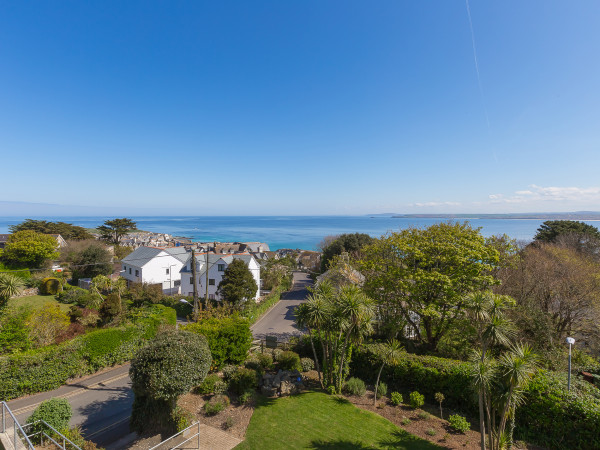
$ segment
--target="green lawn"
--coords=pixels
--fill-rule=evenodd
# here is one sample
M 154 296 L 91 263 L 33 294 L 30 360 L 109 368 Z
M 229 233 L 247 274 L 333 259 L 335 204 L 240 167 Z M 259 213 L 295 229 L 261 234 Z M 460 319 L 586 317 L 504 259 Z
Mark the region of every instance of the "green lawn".
M 34 309 L 38 309 L 42 307 L 46 303 L 50 303 L 59 305 L 62 311 L 67 312 L 69 311 L 70 305 L 64 304 L 58 302 L 53 295 L 41 296 L 43 295 L 35 295 L 19 298 L 9 300 L 8 305 L 10 307 L 19 308 L 23 306 L 30 307 Z
M 429 442 L 411 435 L 385 419 L 373 413 L 359 409 L 344 399 L 322 393 L 310 392 L 295 396 L 273 399 L 260 398 L 247 430 L 245 441 L 235 448 L 240 450 L 247 449 L 276 450 L 283 449 L 350 449 L 354 450 L 373 449 L 399 449 L 432 450 L 441 448 Z

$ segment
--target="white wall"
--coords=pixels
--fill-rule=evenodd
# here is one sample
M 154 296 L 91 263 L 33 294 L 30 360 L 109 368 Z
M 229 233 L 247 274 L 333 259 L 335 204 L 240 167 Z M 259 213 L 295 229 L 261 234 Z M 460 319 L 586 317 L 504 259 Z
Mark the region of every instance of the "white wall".
M 180 287 L 174 282 L 182 280 L 180 271 L 184 264 L 180 261 L 167 253 L 163 251 L 154 258 L 141 267 L 137 267 L 131 264 L 123 263 L 122 266 L 125 270 L 121 272 L 122 277 L 136 283 L 160 284 L 164 293 L 169 295 L 180 294 Z M 140 275 L 135 275 L 137 269 Z M 128 273 L 131 267 L 131 274 Z M 167 275 L 167 268 L 169 272 Z

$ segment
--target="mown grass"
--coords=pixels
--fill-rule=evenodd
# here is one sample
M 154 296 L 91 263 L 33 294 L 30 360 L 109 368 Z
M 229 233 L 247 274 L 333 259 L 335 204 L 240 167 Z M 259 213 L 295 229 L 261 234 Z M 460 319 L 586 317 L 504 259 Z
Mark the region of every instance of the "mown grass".
M 61 310 L 65 312 L 69 311 L 70 305 L 64 304 L 58 302 L 53 295 L 48 295 L 44 296 L 40 295 L 35 295 L 18 298 L 14 298 L 8 301 L 8 307 L 17 309 L 23 307 L 29 307 L 33 309 L 38 309 L 43 308 L 44 304 L 49 303 L 59 305 Z
M 359 409 L 344 399 L 317 392 L 311 392 L 278 399 L 269 399 L 260 397 L 246 433 L 246 439 L 235 448 L 240 450 L 249 449 L 273 450 L 286 449 L 393 449 L 430 450 L 442 448 L 429 442 L 414 436 L 399 428 L 389 421 L 371 412 Z

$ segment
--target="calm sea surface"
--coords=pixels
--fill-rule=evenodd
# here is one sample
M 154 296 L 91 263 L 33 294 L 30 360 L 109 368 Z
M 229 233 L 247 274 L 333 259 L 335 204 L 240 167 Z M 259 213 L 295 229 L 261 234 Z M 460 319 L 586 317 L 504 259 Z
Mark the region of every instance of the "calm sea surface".
M 131 217 L 137 223 L 139 229 L 187 237 L 197 241 L 258 241 L 268 243 L 271 249 L 288 248 L 315 249 L 318 243 L 326 236 L 344 233 L 359 232 L 375 236 L 413 226 L 422 227 L 441 222 L 447 219 L 403 218 L 356 216 L 248 216 L 241 217 L 223 216 L 211 217 Z M 519 240 L 531 240 L 543 220 L 533 219 L 470 219 L 471 226 L 480 227 L 484 236 L 504 234 Z M 93 229 L 105 221 L 107 217 L 29 217 L 31 218 L 66 222 Z M 25 217 L 0 217 L 0 233 L 9 233 L 8 227 L 23 221 Z M 598 222 L 591 221 L 585 222 L 598 227 Z

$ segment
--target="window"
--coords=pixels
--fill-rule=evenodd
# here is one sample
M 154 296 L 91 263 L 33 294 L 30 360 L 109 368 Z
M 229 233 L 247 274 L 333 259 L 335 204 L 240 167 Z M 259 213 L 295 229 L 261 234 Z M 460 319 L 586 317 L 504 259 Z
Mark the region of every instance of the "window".
M 131 267 L 130 269 L 129 267 L 129 273 L 131 276 L 132 271 Z
M 169 270 L 171 269 L 167 268 L 166 269 L 166 274 L 168 275 L 169 274 Z
M 215 299 L 215 295 L 213 294 L 209 294 L 209 299 L 213 300 Z
M 209 284 L 210 286 L 214 286 L 215 284 L 215 279 L 209 279 Z
M 126 271 L 127 269 L 127 268 L 124 264 L 123 266 L 123 270 Z
M 175 280 L 174 282 L 174 286 L 176 287 L 180 286 L 181 282 L 181 280 Z
M 225 271 L 225 264 L 218 264 L 218 271 L 223 272 Z
M 135 270 L 135 276 L 138 277 L 139 277 L 139 270 Z
M 195 284 L 194 283 L 193 277 L 190 277 L 189 283 L 191 284 Z

